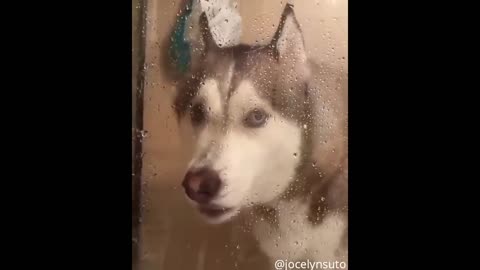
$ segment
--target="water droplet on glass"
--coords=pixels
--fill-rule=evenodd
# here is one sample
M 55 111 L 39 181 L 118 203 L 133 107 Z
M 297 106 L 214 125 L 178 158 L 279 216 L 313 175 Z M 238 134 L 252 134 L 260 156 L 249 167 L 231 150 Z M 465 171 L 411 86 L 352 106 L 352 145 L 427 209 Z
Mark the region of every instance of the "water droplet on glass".
M 140 133 L 142 138 L 146 138 L 148 135 L 148 131 L 146 130 L 141 130 Z

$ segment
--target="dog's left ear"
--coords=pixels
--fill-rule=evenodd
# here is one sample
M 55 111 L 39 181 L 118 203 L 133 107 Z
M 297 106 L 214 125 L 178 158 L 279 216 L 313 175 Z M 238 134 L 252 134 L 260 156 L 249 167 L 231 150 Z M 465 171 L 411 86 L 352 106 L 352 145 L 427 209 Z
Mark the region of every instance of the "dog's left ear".
M 278 28 L 272 40 L 271 46 L 273 50 L 273 55 L 280 65 L 287 69 L 293 69 L 299 79 L 307 80 L 311 76 L 303 35 L 299 24 L 295 16 L 292 4 L 287 4 L 282 14 Z
M 282 58 L 287 57 L 294 57 L 296 61 L 306 62 L 307 58 L 303 36 L 300 26 L 295 16 L 292 4 L 287 4 L 283 11 L 279 25 L 277 30 L 272 40 L 272 46 L 274 50 L 274 55 L 276 59 L 281 61 Z

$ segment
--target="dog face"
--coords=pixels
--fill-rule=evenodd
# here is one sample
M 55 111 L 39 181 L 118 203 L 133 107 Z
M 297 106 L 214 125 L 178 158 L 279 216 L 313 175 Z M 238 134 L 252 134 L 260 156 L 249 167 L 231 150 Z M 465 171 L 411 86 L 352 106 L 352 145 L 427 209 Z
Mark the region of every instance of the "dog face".
M 308 96 L 306 85 L 309 73 L 302 35 L 291 6 L 287 6 L 282 16 L 281 22 L 271 44 L 265 46 L 253 47 L 242 45 L 231 48 L 220 48 L 213 44 L 205 17 L 201 19 L 204 30 L 204 53 L 199 62 L 194 64 L 192 73 L 179 84 L 175 106 L 185 145 L 191 149 L 192 157 L 182 184 L 189 199 L 210 223 L 220 223 L 228 220 L 242 209 L 257 204 L 267 203 L 283 193 L 294 177 L 301 160 L 306 111 Z

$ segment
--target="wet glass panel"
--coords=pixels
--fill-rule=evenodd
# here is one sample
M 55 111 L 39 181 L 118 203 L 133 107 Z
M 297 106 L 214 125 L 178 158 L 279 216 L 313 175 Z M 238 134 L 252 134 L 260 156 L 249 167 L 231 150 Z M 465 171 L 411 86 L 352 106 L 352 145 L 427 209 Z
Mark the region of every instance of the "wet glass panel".
M 132 137 L 135 141 L 132 158 L 135 173 L 133 177 L 134 197 L 134 245 L 138 269 L 347 269 L 348 187 L 347 129 L 348 67 L 347 40 L 347 0 L 277 1 L 153 0 L 133 1 L 134 10 L 133 55 L 135 60 L 133 94 L 136 98 Z

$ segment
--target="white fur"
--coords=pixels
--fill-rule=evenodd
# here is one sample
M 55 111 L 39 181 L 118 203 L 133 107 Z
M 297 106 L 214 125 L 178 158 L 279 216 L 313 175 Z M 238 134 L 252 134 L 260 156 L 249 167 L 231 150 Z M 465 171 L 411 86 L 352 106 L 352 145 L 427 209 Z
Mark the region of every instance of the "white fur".
M 215 169 L 223 172 L 222 177 L 226 185 L 219 197 L 226 196 L 216 202 L 222 205 L 245 205 L 253 203 L 265 203 L 273 199 L 284 191 L 294 174 L 298 161 L 294 153 L 298 156 L 301 142 L 301 131 L 298 126 L 282 117 L 272 109 L 268 103 L 259 97 L 251 82 L 243 81 L 231 98 L 229 105 L 229 117 L 231 117 L 227 133 L 221 143 L 222 150 L 214 164 Z M 256 108 L 261 108 L 271 115 L 264 127 L 254 128 L 248 128 L 243 125 L 244 118 L 249 111 Z
M 193 104 L 194 103 L 201 100 L 205 101 L 207 106 L 209 110 L 209 114 L 216 115 L 220 115 L 223 111 L 223 104 L 224 104 L 223 100 L 224 98 L 220 90 L 219 84 L 217 80 L 211 79 L 207 79 L 201 87 L 197 95 L 193 100 Z
M 271 108 L 268 102 L 259 97 L 251 82 L 247 81 L 241 82 L 229 101 L 228 111 L 223 113 L 223 97 L 216 81 L 208 78 L 195 99 L 203 99 L 211 109 L 208 114 L 209 119 L 206 125 L 194 131 L 193 143 L 196 147 L 188 169 L 198 168 L 209 164 L 220 176 L 223 186 L 218 195 L 212 203 L 228 208 L 234 208 L 235 210 L 255 204 L 269 202 L 281 194 L 287 187 L 295 173 L 295 169 L 299 161 L 301 141 L 301 127 L 283 117 Z M 270 116 L 265 126 L 257 128 L 252 128 L 244 126 L 244 119 L 249 111 L 256 108 L 264 109 Z M 209 221 L 213 223 L 223 222 L 235 215 L 238 211 L 232 211 L 231 213 Z M 208 155 L 202 155 L 205 151 Z
M 345 260 L 345 254 L 341 254 L 340 241 L 345 232 L 346 222 L 344 217 L 340 215 L 332 214 L 325 216 L 323 221 L 320 225 L 314 226 L 307 220 L 308 205 L 297 200 L 292 202 L 279 201 L 275 208 L 278 210 L 278 217 L 279 229 L 272 228 L 266 221 L 258 221 L 254 226 L 254 233 L 259 242 L 262 249 L 272 260 L 276 260 L 280 259 L 292 261 L 308 258 L 311 260 L 326 262 L 340 261 Z

